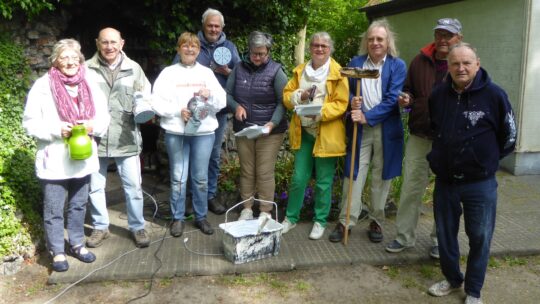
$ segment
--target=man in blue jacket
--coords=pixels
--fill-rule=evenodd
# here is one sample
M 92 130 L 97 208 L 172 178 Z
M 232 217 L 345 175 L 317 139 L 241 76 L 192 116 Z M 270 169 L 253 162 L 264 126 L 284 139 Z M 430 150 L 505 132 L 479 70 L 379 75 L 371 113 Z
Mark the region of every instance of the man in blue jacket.
M 209 8 L 202 14 L 202 30 L 197 33 L 200 43 L 200 52 L 197 58 L 197 62 L 213 70 L 216 77 L 223 88 L 225 89 L 228 76 L 231 73 L 232 69 L 240 60 L 239 54 L 235 45 L 229 40 L 227 40 L 222 28 L 225 26 L 224 17 L 220 11 Z M 208 209 L 215 214 L 223 214 L 226 210 L 224 206 L 216 200 L 217 188 L 220 166 L 220 155 L 223 138 L 227 124 L 227 107 L 216 114 L 219 126 L 215 131 L 215 141 L 212 150 L 208 171 Z M 178 53 L 172 63 L 179 63 Z M 223 48 L 229 50 L 224 52 Z M 216 51 L 220 54 L 214 55 Z M 216 62 L 215 57 L 220 63 Z
M 434 132 L 434 138 L 431 151 L 427 156 L 430 166 L 436 177 L 434 195 L 434 212 L 439 248 L 441 270 L 446 279 L 429 287 L 429 293 L 434 296 L 444 296 L 460 289 L 464 281 L 466 297 L 465 304 L 482 303 L 480 293 L 485 277 L 490 251 L 490 245 L 495 224 L 497 197 L 497 182 L 495 176 L 500 160 L 514 150 L 517 131 L 513 112 L 505 91 L 491 81 L 486 71 L 480 67 L 480 61 L 473 46 L 460 42 L 451 48 L 448 58 L 448 69 L 451 79 L 434 89 L 429 99 L 431 126 Z M 462 212 L 464 217 L 465 231 L 469 239 L 469 252 L 465 277 L 460 270 L 460 254 L 457 236 Z
M 374 79 L 361 79 L 361 97 L 356 97 L 356 79 L 349 79 L 351 110 L 351 119 L 347 119 L 347 134 L 349 141 L 345 163 L 342 204 L 339 222 L 329 237 L 330 242 L 339 242 L 343 239 L 346 222 L 346 211 L 349 183 L 353 183 L 349 221 L 349 229 L 354 226 L 362 210 L 362 193 L 370 165 L 371 165 L 371 209 L 370 216 L 372 220 L 369 227 L 368 236 L 372 242 L 381 242 L 383 238 L 382 224 L 385 218 L 384 209 L 392 178 L 401 175 L 401 167 L 403 151 L 403 128 L 400 116 L 400 110 L 397 99 L 406 77 L 406 66 L 403 60 L 397 57 L 394 35 L 385 19 L 374 21 L 369 27 L 361 42 L 361 50 L 364 55 L 354 57 L 349 64 L 350 67 L 358 67 L 366 69 L 379 69 L 381 77 Z M 352 182 L 348 177 L 350 168 L 352 141 L 352 123 L 358 123 L 358 131 L 354 173 Z

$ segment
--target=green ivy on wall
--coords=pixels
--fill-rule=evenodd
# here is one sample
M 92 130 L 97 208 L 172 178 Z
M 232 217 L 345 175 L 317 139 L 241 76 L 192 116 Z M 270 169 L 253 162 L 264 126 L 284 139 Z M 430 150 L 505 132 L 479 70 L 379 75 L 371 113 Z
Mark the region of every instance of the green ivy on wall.
M 0 204 L 0 257 L 8 255 L 23 255 L 30 247 L 33 237 L 41 235 L 41 219 L 38 210 L 40 210 L 41 194 L 38 181 L 35 177 L 34 166 L 35 142 L 25 134 L 21 124 L 25 99 L 29 86 L 29 79 L 30 71 L 22 47 L 14 44 L 12 40 L 5 36 L 0 36 L 0 143 Z

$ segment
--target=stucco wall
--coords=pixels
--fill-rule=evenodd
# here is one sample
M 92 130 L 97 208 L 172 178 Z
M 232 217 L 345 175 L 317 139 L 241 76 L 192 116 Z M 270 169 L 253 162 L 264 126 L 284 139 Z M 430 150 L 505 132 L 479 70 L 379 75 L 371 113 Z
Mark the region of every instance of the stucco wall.
M 526 64 L 524 76 L 523 106 L 524 110 L 521 114 L 521 124 L 522 122 L 521 134 L 524 139 L 520 149 L 527 152 L 534 151 L 540 151 L 540 1 L 535 0 L 531 2 L 530 17 L 530 23 L 529 27 L 530 31 L 528 35 L 528 48 L 526 52 Z
M 387 17 L 394 29 L 399 35 L 398 47 L 404 60 L 408 62 L 417 54 L 421 46 L 433 41 L 433 28 L 438 18 L 450 17 L 459 19 L 463 26 L 464 41 L 471 43 L 476 47 L 481 60 L 481 64 L 488 72 L 493 80 L 500 85 L 507 91 L 516 112 L 518 106 L 522 68 L 524 42 L 525 14 L 525 6 L 526 0 L 509 1 L 505 0 L 467 0 L 405 13 Z
M 477 48 L 482 65 L 489 73 L 493 81 L 503 87 L 508 94 L 516 115 L 519 131 L 516 153 L 503 161 L 502 166 L 516 174 L 540 174 L 540 118 L 540 50 L 540 24 L 540 1 L 532 0 L 467 0 L 394 15 L 387 17 L 398 35 L 398 46 L 402 58 L 408 62 L 417 54 L 420 48 L 433 40 L 433 28 L 437 19 L 445 17 L 459 18 L 463 26 L 464 41 L 471 43 Z

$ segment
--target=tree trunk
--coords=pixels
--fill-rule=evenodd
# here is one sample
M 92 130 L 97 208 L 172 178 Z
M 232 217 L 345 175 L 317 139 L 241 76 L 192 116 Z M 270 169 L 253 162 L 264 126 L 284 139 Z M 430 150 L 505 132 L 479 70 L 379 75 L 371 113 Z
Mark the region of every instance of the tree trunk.
M 297 34 L 298 42 L 296 46 L 295 47 L 294 53 L 295 65 L 298 65 L 303 63 L 304 62 L 305 52 L 305 47 L 306 35 L 307 25 L 305 25 Z

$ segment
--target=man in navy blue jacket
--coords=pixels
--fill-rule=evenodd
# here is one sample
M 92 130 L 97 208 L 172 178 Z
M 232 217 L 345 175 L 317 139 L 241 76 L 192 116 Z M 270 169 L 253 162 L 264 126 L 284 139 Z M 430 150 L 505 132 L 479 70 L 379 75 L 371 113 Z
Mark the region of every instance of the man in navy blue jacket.
M 482 303 L 480 293 L 485 277 L 495 222 L 497 198 L 497 182 L 495 176 L 500 160 L 514 150 L 517 132 L 513 112 L 505 91 L 492 82 L 487 73 L 480 65 L 475 49 L 467 43 L 459 43 L 451 48 L 448 58 L 448 69 L 451 79 L 434 89 L 429 99 L 431 125 L 434 132 L 434 138 L 431 152 L 427 156 L 430 166 L 436 177 L 434 195 L 434 212 L 439 246 L 441 270 L 446 279 L 429 287 L 429 293 L 434 296 L 443 296 L 460 289 L 464 281 L 466 297 L 465 303 Z M 462 212 L 464 216 L 465 231 L 469 239 L 469 252 L 465 277 L 460 270 L 460 254 L 457 236 Z

